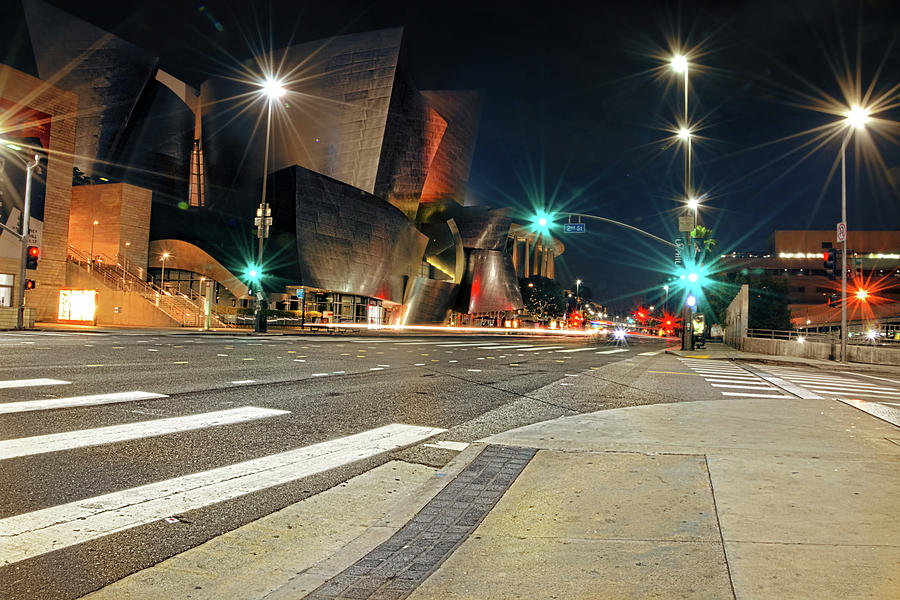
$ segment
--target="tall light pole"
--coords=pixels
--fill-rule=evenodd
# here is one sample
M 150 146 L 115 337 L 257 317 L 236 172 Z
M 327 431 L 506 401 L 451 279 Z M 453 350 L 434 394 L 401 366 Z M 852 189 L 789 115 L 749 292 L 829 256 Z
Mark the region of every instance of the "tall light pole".
M 842 267 L 841 288 L 841 331 L 840 358 L 841 362 L 847 362 L 847 336 L 848 332 L 846 307 L 847 301 L 847 238 L 846 183 L 846 149 L 854 129 L 861 130 L 865 128 L 865 124 L 869 121 L 869 110 L 859 105 L 853 105 L 845 114 L 845 121 L 847 128 L 847 132 L 844 136 L 841 148 L 841 222 L 844 227 L 844 234 L 842 243 L 841 262 Z
M 89 271 L 92 272 L 94 259 L 94 255 L 93 251 L 94 247 L 94 234 L 95 226 L 99 224 L 98 220 L 93 220 L 91 228 L 90 256 L 89 259 Z
M 162 268 L 160 285 L 160 289 L 164 292 L 164 282 L 165 268 L 166 262 L 170 255 L 168 252 L 164 252 L 161 256 Z
M 692 213 L 693 231 L 697 225 L 697 201 L 693 199 L 691 191 L 691 171 L 692 133 L 689 127 L 689 65 L 686 57 L 681 54 L 677 54 L 672 57 L 670 64 L 673 71 L 678 74 L 683 74 L 683 88 L 684 92 L 682 125 L 677 133 L 679 138 L 685 143 L 684 182 L 684 194 Z M 690 350 L 693 346 L 692 325 L 690 317 L 692 310 L 685 304 L 682 307 L 682 350 Z M 692 241 L 688 235 L 690 243 L 690 250 L 691 264 L 695 258 L 695 252 Z
M 287 92 L 278 79 L 268 78 L 261 85 L 261 91 L 266 95 L 267 111 L 267 120 L 261 198 L 255 221 L 257 227 L 258 247 L 256 266 L 262 271 L 264 239 L 268 237 L 269 229 L 272 223 L 271 210 L 266 201 L 269 149 L 270 145 L 272 106 L 273 102 Z M 263 288 L 261 276 L 257 279 L 258 283 L 255 322 L 255 332 L 262 332 L 266 331 L 265 317 L 262 311 L 264 307 Z
M 26 167 L 26 181 L 21 230 L 21 245 L 19 279 L 19 293 L 16 329 L 24 329 L 25 297 L 27 252 L 30 220 L 30 212 L 31 194 L 33 170 L 37 167 L 40 161 L 40 156 L 35 154 L 32 161 L 25 161 Z

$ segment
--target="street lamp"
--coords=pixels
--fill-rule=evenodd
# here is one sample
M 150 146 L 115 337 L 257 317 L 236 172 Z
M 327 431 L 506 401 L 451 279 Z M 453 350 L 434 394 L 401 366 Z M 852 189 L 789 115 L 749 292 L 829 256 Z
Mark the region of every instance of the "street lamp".
M 870 118 L 868 109 L 857 104 L 852 106 L 844 113 L 847 130 L 841 148 L 841 222 L 844 227 L 844 238 L 842 242 L 841 265 L 841 351 L 841 362 L 847 362 L 847 313 L 846 309 L 847 295 L 847 243 L 846 176 L 846 148 L 854 130 L 863 130 Z
M 92 270 L 94 259 L 94 254 L 93 250 L 94 246 L 94 234 L 95 226 L 99 224 L 99 221 L 93 219 L 91 230 L 90 252 L 89 263 L 89 271 L 93 271 Z
M 260 204 L 257 210 L 257 216 L 255 222 L 257 229 L 258 243 L 257 264 L 262 266 L 264 239 L 268 237 L 269 228 L 272 223 L 271 210 L 266 201 L 268 164 L 271 130 L 272 105 L 275 100 L 285 95 L 286 91 L 282 82 L 271 77 L 267 77 L 265 81 L 260 84 L 261 91 L 266 96 L 267 112 L 267 120 L 262 187 Z M 263 288 L 260 276 L 256 301 L 255 332 L 262 332 L 266 331 L 265 317 L 262 311 L 264 307 Z
M 161 256 L 160 260 L 162 263 L 161 282 L 160 289 L 164 291 L 164 282 L 165 268 L 166 262 L 170 255 L 168 252 L 164 252 Z
M 22 159 L 26 167 L 26 179 L 22 222 L 19 236 L 21 243 L 19 276 L 17 321 L 16 328 L 20 330 L 24 328 L 25 299 L 27 254 L 29 232 L 31 195 L 33 170 L 39 165 L 41 157 L 37 154 L 33 154 L 33 162 Z M 17 144 L 5 143 L 8 147 L 14 150 L 22 150 Z

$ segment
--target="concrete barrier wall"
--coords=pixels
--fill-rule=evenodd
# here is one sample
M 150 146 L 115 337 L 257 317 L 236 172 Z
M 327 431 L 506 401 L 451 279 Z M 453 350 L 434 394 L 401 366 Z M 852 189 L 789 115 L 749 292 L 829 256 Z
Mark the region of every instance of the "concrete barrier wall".
M 724 330 L 724 342 L 736 348 L 740 344 L 740 340 L 746 336 L 748 327 L 749 315 L 749 286 L 744 284 L 727 308 L 726 313 L 726 324 Z
M 785 340 L 743 337 L 734 346 L 742 351 L 777 356 L 787 356 L 826 360 L 834 360 L 836 350 L 831 343 L 811 342 L 800 343 L 795 340 Z M 848 361 L 869 364 L 900 365 L 900 349 L 881 347 L 848 345 Z
M 18 307 L 0 307 L 0 330 L 7 329 L 15 329 L 17 323 Z M 25 328 L 33 328 L 36 314 L 35 308 L 29 307 L 25 307 L 23 323 Z
M 75 264 L 69 263 L 67 286 L 78 289 L 97 289 L 99 292 L 96 310 L 96 325 L 115 325 L 157 327 L 181 327 L 180 323 L 170 317 L 152 303 L 136 293 L 128 293 L 107 287 Z

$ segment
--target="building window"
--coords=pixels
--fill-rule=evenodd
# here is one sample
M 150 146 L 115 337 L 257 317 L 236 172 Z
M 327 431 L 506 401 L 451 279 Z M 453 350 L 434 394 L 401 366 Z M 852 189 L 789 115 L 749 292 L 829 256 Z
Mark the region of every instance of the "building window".
M 13 306 L 13 294 L 14 276 L 10 274 L 0 274 L 0 307 L 9 307 Z

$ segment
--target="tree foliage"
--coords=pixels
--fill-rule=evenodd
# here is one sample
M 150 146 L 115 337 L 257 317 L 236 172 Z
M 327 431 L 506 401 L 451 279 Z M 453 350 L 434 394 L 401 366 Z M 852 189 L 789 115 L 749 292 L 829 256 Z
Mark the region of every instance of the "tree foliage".
M 719 322 L 723 324 L 726 322 L 726 309 L 743 284 L 748 284 L 750 289 L 748 324 L 749 328 L 785 330 L 792 330 L 788 297 L 789 289 L 787 280 L 767 273 L 762 274 L 742 273 L 731 273 L 713 279 L 717 281 L 706 292 L 706 298 Z
M 551 279 L 539 276 L 534 276 L 527 279 L 520 279 L 519 282 L 525 309 L 540 322 L 544 322 L 562 317 L 566 310 L 566 296 L 561 286 Z

